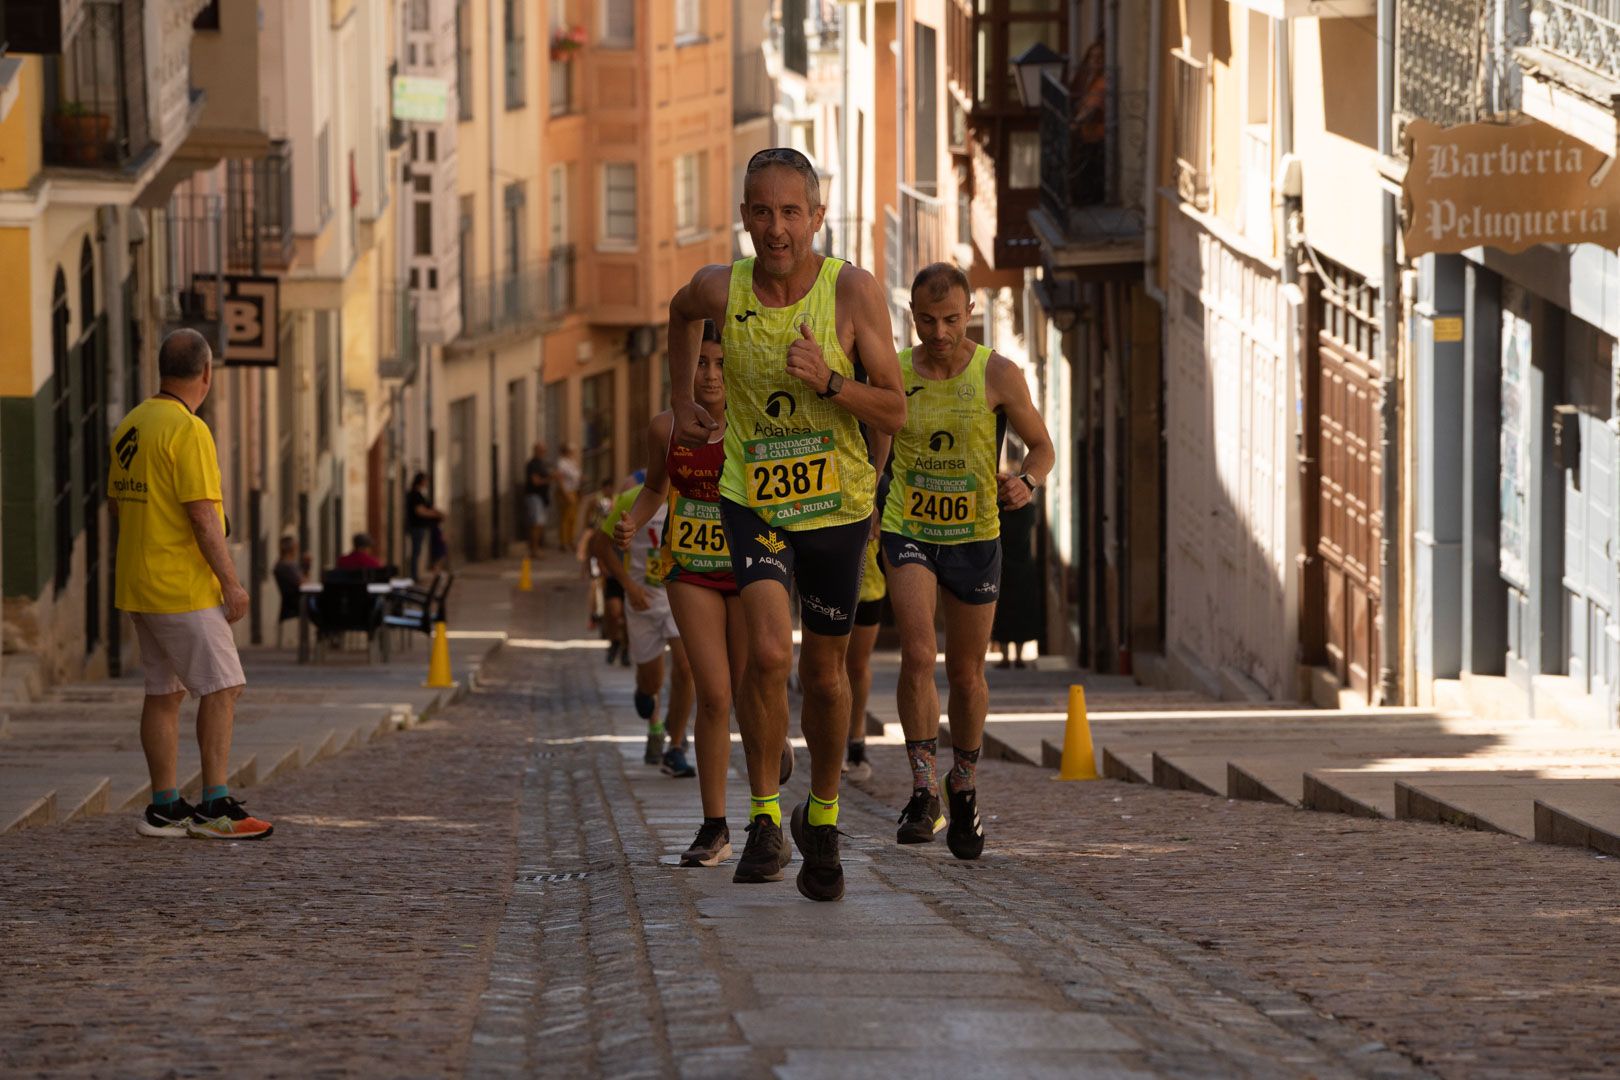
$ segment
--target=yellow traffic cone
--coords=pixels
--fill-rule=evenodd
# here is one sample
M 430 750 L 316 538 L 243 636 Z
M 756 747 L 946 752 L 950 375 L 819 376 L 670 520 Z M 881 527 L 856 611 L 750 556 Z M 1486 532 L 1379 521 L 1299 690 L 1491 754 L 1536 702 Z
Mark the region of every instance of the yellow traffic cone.
M 1094 780 L 1099 778 L 1088 721 L 1084 689 L 1079 685 L 1071 685 L 1063 748 L 1059 773 L 1054 779 L 1068 781 Z
M 525 557 L 522 561 L 518 589 L 525 592 L 532 591 L 531 561 L 529 557 Z
M 423 686 L 427 688 L 451 688 L 455 685 L 452 675 L 446 625 L 443 621 L 435 622 L 428 677 Z

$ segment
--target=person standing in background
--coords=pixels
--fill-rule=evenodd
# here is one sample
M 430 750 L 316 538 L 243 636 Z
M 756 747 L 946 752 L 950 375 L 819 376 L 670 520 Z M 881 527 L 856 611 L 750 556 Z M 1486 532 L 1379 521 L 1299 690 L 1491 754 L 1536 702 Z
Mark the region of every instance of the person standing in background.
M 549 513 L 550 501 L 551 475 L 546 462 L 546 449 L 543 442 L 535 442 L 532 455 L 525 467 L 525 507 L 529 530 L 528 550 L 530 558 L 538 558 L 544 547 L 544 535 L 546 519 Z
M 180 329 L 165 337 L 159 351 L 160 390 L 130 411 L 113 434 L 108 476 L 113 509 L 120 521 L 116 566 L 116 607 L 131 614 L 146 678 L 140 729 L 153 795 L 136 828 L 140 836 L 262 840 L 273 834 L 272 824 L 250 816 L 229 793 L 227 781 L 235 704 L 246 681 L 231 626 L 246 615 L 250 604 L 225 543 L 230 525 L 223 512 L 222 478 L 212 433 L 196 412 L 211 390 L 213 358 L 208 342 L 193 329 Z M 179 708 L 187 692 L 200 699 L 196 724 L 204 787 L 196 807 L 182 798 L 177 784 Z
M 559 550 L 569 551 L 578 540 L 578 514 L 582 473 L 577 450 L 573 445 L 564 445 L 552 476 L 554 493 L 558 501 L 559 513 L 559 530 L 558 534 Z
M 1004 669 L 1011 667 L 1024 668 L 1023 643 L 1040 637 L 1043 607 L 1041 594 L 1042 584 L 1037 558 L 1036 531 L 1039 519 L 1038 502 L 1032 501 L 1016 509 L 1001 509 L 1000 522 L 1003 557 L 1001 572 L 1001 594 L 1017 601 L 998 605 L 992 628 L 992 640 L 1001 643 L 1002 657 L 997 667 Z M 1009 471 L 1022 472 L 1022 457 L 1008 465 Z
M 419 579 L 420 556 L 424 546 L 430 546 L 429 569 L 435 569 L 438 559 L 431 548 L 434 531 L 444 519 L 444 514 L 433 506 L 427 492 L 427 473 L 419 471 L 414 475 L 405 503 L 405 516 L 410 548 L 410 576 L 414 579 Z

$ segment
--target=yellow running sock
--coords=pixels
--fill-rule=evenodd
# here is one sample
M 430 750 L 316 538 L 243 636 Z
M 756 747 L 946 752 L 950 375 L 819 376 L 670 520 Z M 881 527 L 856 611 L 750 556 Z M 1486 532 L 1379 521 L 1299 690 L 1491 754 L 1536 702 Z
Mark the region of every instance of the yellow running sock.
M 749 817 L 750 822 L 762 814 L 768 816 L 779 828 L 781 823 L 780 800 L 780 793 L 765 797 L 750 796 L 751 805 Z
M 815 827 L 836 825 L 838 819 L 839 801 L 837 797 L 829 801 L 825 801 L 810 793 L 806 817 L 809 825 Z

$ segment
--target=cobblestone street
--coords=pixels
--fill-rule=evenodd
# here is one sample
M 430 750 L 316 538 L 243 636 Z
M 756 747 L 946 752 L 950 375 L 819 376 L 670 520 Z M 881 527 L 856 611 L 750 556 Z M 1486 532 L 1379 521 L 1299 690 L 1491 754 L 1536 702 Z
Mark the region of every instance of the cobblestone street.
M 981 766 L 981 802 L 991 843 L 979 864 L 957 863 L 941 843 L 914 850 L 894 845 L 892 824 L 909 782 L 899 748 L 874 746 L 875 780 L 843 800 L 848 899 L 814 906 L 784 883 L 734 887 L 729 870 L 677 871 L 668 864 L 696 827 L 696 787 L 642 766 L 628 671 L 604 667 L 598 643 L 578 641 L 577 589 L 548 582 L 515 602 L 512 635 L 471 694 L 418 729 L 245 792 L 278 829 L 265 845 L 139 841 L 126 814 L 0 837 L 0 947 L 7 961 L 0 1001 L 0 1066 L 9 1075 L 367 1075 L 926 1076 L 1604 1076 L 1620 1070 L 1612 1017 L 1620 1002 L 1620 866 L 1590 854 L 1435 826 L 1363 821 L 1107 782 L 1057 785 L 1031 767 L 991 761 Z M 747 795 L 733 768 L 730 815 L 739 848 Z M 804 752 L 784 803 L 803 797 Z

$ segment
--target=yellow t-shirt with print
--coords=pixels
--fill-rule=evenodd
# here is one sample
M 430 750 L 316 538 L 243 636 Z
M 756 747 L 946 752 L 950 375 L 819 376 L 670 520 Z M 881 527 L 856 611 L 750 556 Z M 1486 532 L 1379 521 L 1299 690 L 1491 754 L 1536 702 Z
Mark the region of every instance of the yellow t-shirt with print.
M 154 396 L 132 409 L 112 436 L 110 451 L 109 494 L 118 503 L 117 607 L 125 611 L 156 614 L 184 613 L 223 605 L 221 586 L 199 548 L 184 504 L 204 500 L 214 501 L 223 527 L 222 484 L 216 447 L 209 428 L 180 401 Z

